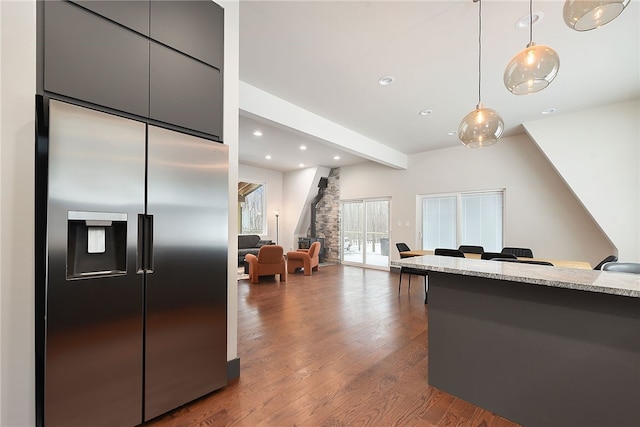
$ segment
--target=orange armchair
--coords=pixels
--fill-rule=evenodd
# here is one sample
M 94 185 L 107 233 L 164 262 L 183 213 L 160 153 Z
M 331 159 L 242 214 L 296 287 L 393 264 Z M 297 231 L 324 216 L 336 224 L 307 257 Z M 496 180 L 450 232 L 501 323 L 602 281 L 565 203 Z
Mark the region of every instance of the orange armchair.
M 287 269 L 289 273 L 295 273 L 296 269 L 300 268 L 304 268 L 304 275 L 308 276 L 312 275 L 312 271 L 318 271 L 319 259 L 319 254 L 321 247 L 320 242 L 313 242 L 308 250 L 302 249 L 303 250 L 292 251 L 287 253 Z
M 260 247 L 257 258 L 254 254 L 246 254 L 245 259 L 249 265 L 249 273 L 250 283 L 255 284 L 259 284 L 259 276 L 280 274 L 280 281 L 286 281 L 287 272 L 285 260 L 283 255 L 284 251 L 282 246 L 276 245 L 266 245 L 261 247 Z

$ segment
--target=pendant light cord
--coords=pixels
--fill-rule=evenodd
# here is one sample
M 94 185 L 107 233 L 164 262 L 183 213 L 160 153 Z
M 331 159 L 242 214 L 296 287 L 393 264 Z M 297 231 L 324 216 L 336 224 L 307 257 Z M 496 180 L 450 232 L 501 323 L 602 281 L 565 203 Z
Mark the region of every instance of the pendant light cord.
M 529 28 L 530 38 L 529 43 L 533 42 L 532 41 L 532 28 L 533 24 L 532 5 L 532 1 L 534 0 L 530 0 L 530 24 Z
M 479 5 L 479 9 L 478 22 L 479 20 L 478 29 L 479 29 L 478 34 L 478 77 L 478 104 L 482 103 L 481 102 L 481 58 L 482 54 L 481 51 L 482 47 L 481 43 L 482 27 L 482 0 L 478 0 Z

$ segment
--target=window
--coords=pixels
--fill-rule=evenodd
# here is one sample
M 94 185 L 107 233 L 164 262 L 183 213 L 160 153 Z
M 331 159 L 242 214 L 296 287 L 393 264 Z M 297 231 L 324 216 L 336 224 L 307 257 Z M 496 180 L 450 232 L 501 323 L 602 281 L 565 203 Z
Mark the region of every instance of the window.
M 423 208 L 423 248 L 433 249 L 436 248 L 457 248 L 457 196 L 447 196 L 445 197 L 425 197 L 422 204 Z
M 496 191 L 465 193 L 431 196 L 422 196 L 421 210 L 422 214 L 422 248 L 428 250 L 438 248 L 456 248 L 462 244 L 483 246 L 486 251 L 499 252 L 503 246 L 503 199 L 504 191 Z
M 239 223 L 239 234 L 255 234 L 262 235 L 266 234 L 265 225 L 265 207 L 266 201 L 265 190 L 265 186 L 259 183 L 243 182 L 238 182 L 238 201 Z

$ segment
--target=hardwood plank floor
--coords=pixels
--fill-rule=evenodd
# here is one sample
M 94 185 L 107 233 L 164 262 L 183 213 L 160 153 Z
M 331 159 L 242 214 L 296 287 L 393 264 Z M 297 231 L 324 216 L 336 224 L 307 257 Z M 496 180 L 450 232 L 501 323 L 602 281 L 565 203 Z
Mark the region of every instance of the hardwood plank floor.
M 423 278 L 412 277 L 411 293 L 407 293 L 407 281 L 404 277 L 402 291 L 398 296 L 398 274 L 349 266 L 329 265 L 310 276 L 290 274 L 286 283 L 264 276 L 259 284 L 251 285 L 248 280 L 239 280 L 238 336 L 242 376 L 226 387 L 146 424 L 151 427 L 236 426 L 422 426 L 512 427 L 516 424 L 428 385 L 427 306 L 424 302 Z

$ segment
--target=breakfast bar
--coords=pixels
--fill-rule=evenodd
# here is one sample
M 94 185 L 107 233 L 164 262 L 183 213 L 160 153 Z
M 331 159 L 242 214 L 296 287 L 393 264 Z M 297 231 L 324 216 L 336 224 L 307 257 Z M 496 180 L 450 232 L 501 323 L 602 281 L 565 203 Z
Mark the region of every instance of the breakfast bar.
M 424 269 L 428 271 L 428 380 L 431 385 L 528 427 L 543 426 L 640 426 L 640 275 L 440 256 L 419 256 L 392 261 L 391 266 Z

